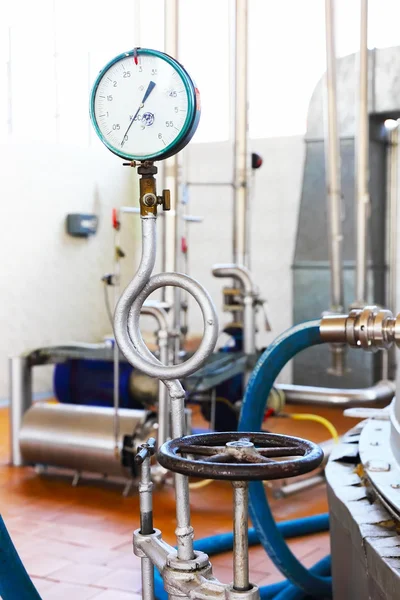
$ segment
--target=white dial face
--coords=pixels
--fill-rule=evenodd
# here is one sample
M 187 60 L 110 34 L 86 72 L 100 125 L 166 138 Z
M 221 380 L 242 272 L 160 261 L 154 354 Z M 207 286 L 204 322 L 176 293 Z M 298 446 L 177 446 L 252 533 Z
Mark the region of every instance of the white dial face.
M 152 156 L 162 152 L 176 140 L 184 127 L 188 112 L 188 98 L 184 82 L 179 72 L 165 60 L 157 56 L 140 54 L 136 57 L 126 56 L 111 66 L 104 74 L 97 87 L 94 103 L 94 115 L 101 133 L 106 142 L 114 148 L 117 154 L 127 155 L 139 158 Z

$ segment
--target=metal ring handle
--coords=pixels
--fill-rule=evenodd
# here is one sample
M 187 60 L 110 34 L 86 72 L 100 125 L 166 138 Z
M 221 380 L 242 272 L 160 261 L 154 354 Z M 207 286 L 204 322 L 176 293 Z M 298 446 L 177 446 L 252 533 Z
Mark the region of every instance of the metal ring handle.
M 262 432 L 225 432 L 221 433 L 209 433 L 187 436 L 168 441 L 162 445 L 158 452 L 157 458 L 159 463 L 168 470 L 189 476 L 226 480 L 271 480 L 292 477 L 306 473 L 314 469 L 320 465 L 323 459 L 323 451 L 317 444 L 300 438 L 278 434 Z M 288 460 L 273 460 L 284 456 L 299 456 Z M 187 458 L 181 454 L 197 455 L 199 459 Z
M 218 334 L 217 316 L 214 305 L 207 291 L 196 281 L 187 275 L 174 273 L 165 273 L 152 276 L 148 282 L 132 304 L 129 315 L 128 328 L 130 337 L 138 352 L 136 367 L 151 376 L 164 380 L 179 379 L 187 376 L 195 372 L 211 353 L 214 349 Z M 141 335 L 139 323 L 141 307 L 151 293 L 164 286 L 176 286 L 186 291 L 195 299 L 201 310 L 203 318 L 204 328 L 203 336 L 200 344 L 194 355 L 180 365 L 166 366 L 154 357 L 145 344 Z
M 196 281 L 186 275 L 174 273 L 167 273 L 151 276 L 154 267 L 156 255 L 156 219 L 152 217 L 144 217 L 142 221 L 142 255 L 139 267 L 134 277 L 122 295 L 116 308 L 114 320 L 114 330 L 116 339 L 121 350 L 128 361 L 135 367 L 146 374 L 164 381 L 180 379 L 196 371 L 213 351 L 218 337 L 218 318 L 213 302 L 206 290 Z M 192 357 L 180 364 L 171 366 L 163 365 L 149 350 L 143 340 L 139 326 L 140 312 L 145 301 L 152 292 L 164 286 L 175 286 L 183 289 L 193 296 L 202 311 L 204 326 L 203 337 L 199 347 Z

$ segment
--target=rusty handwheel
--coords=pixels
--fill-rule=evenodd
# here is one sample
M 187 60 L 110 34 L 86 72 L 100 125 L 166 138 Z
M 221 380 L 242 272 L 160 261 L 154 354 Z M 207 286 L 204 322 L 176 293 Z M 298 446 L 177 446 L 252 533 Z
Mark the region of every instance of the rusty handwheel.
M 162 445 L 158 452 L 158 460 L 161 465 L 168 470 L 189 476 L 225 480 L 269 480 L 293 477 L 311 471 L 320 465 L 323 459 L 323 452 L 319 446 L 312 442 L 300 438 L 278 434 L 262 432 L 224 432 L 220 433 L 209 433 L 187 436 L 168 441 Z M 285 457 L 294 457 L 286 460 L 278 460 Z

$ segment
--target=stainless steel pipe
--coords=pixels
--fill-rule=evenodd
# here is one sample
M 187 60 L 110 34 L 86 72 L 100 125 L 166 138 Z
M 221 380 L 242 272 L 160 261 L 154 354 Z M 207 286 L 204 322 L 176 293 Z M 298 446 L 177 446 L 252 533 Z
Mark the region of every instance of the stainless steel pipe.
M 163 170 L 163 188 L 170 190 L 171 209 L 163 214 L 163 239 L 162 272 L 182 272 L 180 261 L 181 213 L 180 192 L 180 155 L 176 154 L 164 161 Z M 165 40 L 165 52 L 174 58 L 179 59 L 179 0 L 165 0 L 164 5 L 165 24 L 164 28 Z M 171 308 L 174 332 L 177 334 L 175 338 L 174 359 L 175 363 L 179 357 L 181 322 L 181 292 L 179 288 L 162 288 L 162 299 L 168 303 Z
M 397 300 L 397 277 L 398 233 L 397 229 L 398 217 L 398 206 L 399 194 L 398 181 L 399 159 L 399 125 L 389 132 L 388 161 L 388 231 L 389 235 L 388 244 L 388 260 L 389 266 L 388 289 L 388 298 L 387 307 L 394 313 L 396 313 L 398 301 Z
M 235 80 L 234 91 L 234 198 L 233 225 L 233 262 L 249 267 L 248 211 L 249 193 L 249 174 L 250 160 L 248 148 L 248 5 L 247 0 L 236 0 L 235 7 L 235 34 L 234 47 L 235 63 L 234 76 Z
M 319 474 L 293 482 L 294 483 L 287 483 L 273 492 L 274 497 L 279 498 L 285 498 L 308 489 L 315 487 L 326 482 L 324 474 Z
M 246 267 L 234 264 L 217 264 L 212 267 L 212 275 L 218 278 L 232 278 L 240 282 L 244 296 L 243 323 L 243 346 L 244 352 L 248 355 L 254 355 L 256 348 L 256 327 L 255 312 L 256 314 L 255 300 L 258 295 L 258 289 L 254 282 L 250 271 Z
M 15 466 L 23 466 L 23 461 L 19 441 L 19 435 L 24 415 L 28 409 L 32 406 L 32 375 L 29 357 L 23 355 L 9 358 L 10 405 L 10 435 L 11 457 L 11 464 Z
M 342 247 L 343 240 L 341 223 L 342 219 L 341 208 L 342 197 L 341 190 L 340 155 L 337 110 L 336 72 L 335 29 L 335 20 L 334 6 L 335 0 L 325 0 L 326 40 L 326 57 L 327 61 L 326 82 L 326 131 L 325 135 L 326 145 L 325 155 L 326 167 L 326 180 L 328 204 L 328 214 L 330 245 L 331 289 L 331 304 L 330 311 L 338 313 L 342 313 L 344 306 L 343 282 Z
M 395 314 L 398 308 L 397 278 L 398 258 L 398 213 L 399 191 L 398 181 L 399 159 L 399 124 L 388 132 L 387 179 L 387 204 L 388 208 L 387 223 L 388 238 L 387 251 L 387 260 L 389 267 L 387 283 L 387 300 L 386 304 L 391 311 Z M 396 349 L 392 347 L 383 355 L 382 368 L 382 377 L 396 379 L 397 359 Z
M 218 321 L 216 311 L 210 296 L 200 284 L 186 275 L 174 273 L 164 273 L 152 276 L 156 258 L 156 215 L 141 216 L 142 230 L 142 255 L 138 270 L 119 300 L 114 316 L 114 330 L 117 343 L 130 364 L 148 375 L 162 380 L 169 392 L 171 403 L 172 437 L 176 438 L 185 435 L 185 414 L 184 410 L 185 392 L 179 379 L 196 371 L 213 351 L 218 337 Z M 180 364 L 168 366 L 161 363 L 147 348 L 142 338 L 140 330 L 140 314 L 143 304 L 151 293 L 165 286 L 177 286 L 192 295 L 199 305 L 202 312 L 204 324 L 204 333 L 199 347 L 192 357 Z M 191 560 L 193 556 L 193 530 L 190 521 L 188 477 L 175 473 L 177 535 L 178 559 Z
M 355 163 L 356 167 L 355 180 L 356 204 L 356 265 L 355 300 L 357 306 L 364 306 L 367 302 L 367 248 L 369 213 L 370 209 L 369 190 L 369 125 L 368 102 L 368 0 L 361 0 L 360 23 L 359 81 L 358 94 L 358 119 L 355 149 Z
M 248 537 L 248 486 L 247 482 L 241 481 L 233 482 L 233 488 L 234 492 L 233 499 L 234 510 L 233 521 L 234 529 L 233 533 L 234 537 L 233 548 L 233 587 L 235 591 L 241 592 L 249 590 L 250 586 L 249 577 L 249 560 Z
M 142 308 L 141 313 L 145 315 L 153 316 L 157 321 L 158 325 L 157 340 L 159 351 L 159 358 L 161 363 L 167 365 L 169 361 L 168 328 L 167 314 L 165 310 L 155 303 L 153 304 L 145 303 Z M 170 419 L 168 390 L 160 379 L 158 387 L 158 422 L 157 441 L 159 448 L 169 437 L 169 421 Z
M 295 385 L 289 384 L 276 384 L 274 387 L 283 392 L 286 400 L 287 404 L 301 404 L 313 406 L 323 406 L 343 409 L 357 407 L 379 407 L 388 406 L 395 395 L 396 389 L 394 382 L 388 381 L 381 381 L 373 386 L 365 389 L 342 389 Z

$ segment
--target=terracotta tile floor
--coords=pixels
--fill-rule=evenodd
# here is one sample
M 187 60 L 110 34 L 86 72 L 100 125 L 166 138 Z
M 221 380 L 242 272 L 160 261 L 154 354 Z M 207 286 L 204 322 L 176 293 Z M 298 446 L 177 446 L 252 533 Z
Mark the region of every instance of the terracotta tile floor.
M 113 484 L 84 480 L 75 488 L 71 486 L 71 478 L 57 474 L 40 476 L 31 468 L 16 469 L 8 466 L 8 413 L 6 409 L 0 409 L 0 509 L 17 549 L 43 600 L 65 600 L 71 596 L 76 600 L 132 600 L 140 598 L 140 561 L 132 553 L 131 534 L 138 525 L 138 498 L 136 493 L 125 499 L 121 494 L 121 488 Z M 192 520 L 197 538 L 231 530 L 232 497 L 230 484 L 217 482 L 212 485 L 191 493 Z M 278 520 L 293 518 L 327 511 L 327 504 L 324 485 L 283 500 L 272 500 L 274 514 Z M 154 497 L 155 525 L 162 530 L 165 540 L 174 544 L 174 515 L 175 503 L 173 491 L 169 486 L 156 490 Z M 329 552 L 329 536 L 325 533 L 294 540 L 290 544 L 295 554 L 309 567 Z M 251 549 L 250 562 L 252 581 L 259 584 L 268 584 L 282 579 L 280 574 L 260 547 Z M 276 419 L 269 422 L 269 428 L 274 431 L 283 431 L 319 441 L 328 438 L 324 430 L 319 424 Z M 213 558 L 214 571 L 217 577 L 226 582 L 232 579 L 232 554 L 228 553 Z M 319 410 L 319 413 L 333 420 L 341 433 L 350 428 L 355 422 L 343 418 L 339 411 Z

